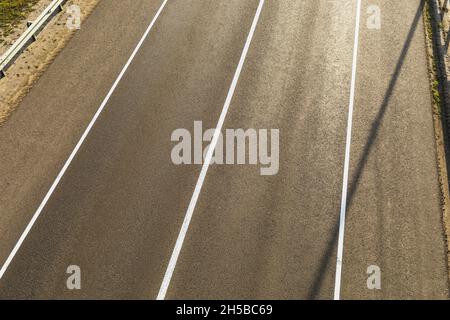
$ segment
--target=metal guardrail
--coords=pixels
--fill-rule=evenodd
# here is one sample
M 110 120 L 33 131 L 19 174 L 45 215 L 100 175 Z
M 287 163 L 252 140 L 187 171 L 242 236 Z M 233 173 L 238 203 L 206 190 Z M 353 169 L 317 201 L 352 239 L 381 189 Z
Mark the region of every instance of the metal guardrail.
M 0 78 L 4 77 L 6 68 L 13 62 L 19 53 L 23 51 L 30 42 L 35 40 L 36 36 L 46 23 L 57 13 L 61 12 L 63 9 L 62 7 L 67 0 L 53 0 L 47 7 L 27 29 L 1 57 L 0 60 Z

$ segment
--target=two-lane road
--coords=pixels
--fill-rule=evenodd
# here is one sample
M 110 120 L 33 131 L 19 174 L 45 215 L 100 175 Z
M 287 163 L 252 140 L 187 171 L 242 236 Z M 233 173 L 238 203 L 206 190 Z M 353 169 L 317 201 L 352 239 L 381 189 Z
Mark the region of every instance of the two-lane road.
M 4 154 L 0 168 L 0 240 L 0 261 L 6 261 L 0 284 L 0 298 L 124 298 L 155 299 L 163 286 L 165 299 L 215 298 L 332 299 L 335 288 L 336 262 L 346 146 L 350 148 L 346 217 L 340 298 L 448 298 L 447 267 L 439 189 L 422 16 L 423 1 L 376 1 L 382 16 L 381 30 L 367 27 L 369 1 L 347 0 L 258 0 L 120 1 L 104 0 L 0 131 L 0 154 Z M 194 121 L 202 121 L 203 129 L 215 128 L 221 114 L 225 115 L 223 129 L 279 129 L 279 172 L 272 176 L 262 176 L 257 165 L 211 165 L 202 180 L 201 165 L 175 165 L 171 160 L 171 132 L 182 127 L 193 132 Z M 366 269 L 371 265 L 379 266 L 382 273 L 382 290 L 368 290 Z M 67 266 L 78 265 L 81 269 L 82 290 L 67 290 Z M 79 140 L 100 105 L 104 107 L 85 138 Z M 349 99 L 354 105 L 350 146 L 348 138 Z M 82 141 L 67 169 L 61 169 L 77 143 Z M 177 238 L 182 240 L 181 250 L 173 261 Z M 193 220 L 182 223 L 190 212 Z M 356 17 L 362 19 L 355 31 Z M 174 274 L 166 271 L 171 264 Z

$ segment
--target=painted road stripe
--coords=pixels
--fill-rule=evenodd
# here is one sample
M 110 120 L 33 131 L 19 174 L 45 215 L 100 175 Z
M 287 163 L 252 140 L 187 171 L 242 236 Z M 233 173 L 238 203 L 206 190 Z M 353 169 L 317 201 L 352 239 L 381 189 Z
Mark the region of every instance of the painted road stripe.
M 25 239 L 47 203 L 77 153 L 103 110 L 105 106 L 132 62 L 157 20 L 169 0 L 165 0 L 162 4 L 148 27 L 125 65 L 108 93 L 86 129 L 55 180 L 35 213 L 22 234 L 0 271 L 0 279 L 2 278 L 8 267 Z
M 162 283 L 156 300 L 164 300 L 166 296 L 176 264 L 184 242 L 185 237 L 189 227 L 193 214 L 196 205 L 216 146 L 233 96 L 243 67 L 251 42 L 259 20 L 260 15 L 266 0 L 260 0 L 251 28 L 249 33 L 236 71 L 219 119 L 212 141 L 209 148 L 190 202 L 174 248 Z
M 355 94 L 356 81 L 357 61 L 359 42 L 360 16 L 361 16 L 361 0 L 357 0 L 355 34 L 353 54 L 351 88 L 349 106 L 346 142 L 343 184 L 340 213 L 339 232 L 336 267 L 334 300 L 340 300 L 341 280 L 343 257 L 343 252 L 345 228 L 346 210 L 348 185 L 349 169 L 351 144 L 352 132 L 352 124 Z

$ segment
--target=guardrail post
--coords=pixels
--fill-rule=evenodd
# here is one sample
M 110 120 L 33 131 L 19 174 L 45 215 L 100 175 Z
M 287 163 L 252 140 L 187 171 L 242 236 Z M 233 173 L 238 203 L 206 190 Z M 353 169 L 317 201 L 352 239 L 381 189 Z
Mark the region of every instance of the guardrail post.
M 437 5 L 439 10 L 440 16 L 440 21 L 443 22 L 446 14 L 448 10 L 448 8 L 447 10 L 449 0 L 438 0 L 438 1 Z

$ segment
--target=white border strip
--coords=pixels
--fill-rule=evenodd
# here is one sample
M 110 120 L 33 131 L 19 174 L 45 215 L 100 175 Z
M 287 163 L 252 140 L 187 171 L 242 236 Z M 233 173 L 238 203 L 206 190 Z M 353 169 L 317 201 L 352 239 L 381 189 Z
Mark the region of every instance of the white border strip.
M 105 98 L 86 129 L 79 141 L 62 168 L 53 184 L 25 229 L 0 271 L 0 279 L 2 278 L 8 267 L 39 216 L 69 166 L 98 118 L 113 93 L 144 42 L 149 33 L 152 29 L 154 25 L 168 1 L 169 0 L 165 0 L 160 7 L 153 19 L 122 70 Z
M 251 42 L 259 20 L 260 15 L 266 0 L 260 0 L 251 28 L 249 33 L 238 65 L 221 114 L 211 143 L 209 147 L 196 185 L 189 205 L 180 231 L 173 251 L 162 283 L 156 300 L 164 300 L 180 253 L 193 215 L 194 210 L 202 188 L 214 151 L 216 148 L 219 137 L 232 99 L 250 46 Z
M 351 88 L 349 106 L 345 154 L 345 158 L 343 180 L 343 184 L 341 204 L 340 215 L 339 233 L 337 255 L 335 282 L 334 300 L 340 300 L 341 280 L 343 257 L 343 252 L 345 228 L 347 197 L 349 171 L 350 155 L 352 132 L 352 124 L 355 94 L 356 80 L 357 62 L 359 42 L 360 19 L 361 15 L 361 0 L 357 0 L 356 24 L 355 29 L 355 36 L 353 54 Z

